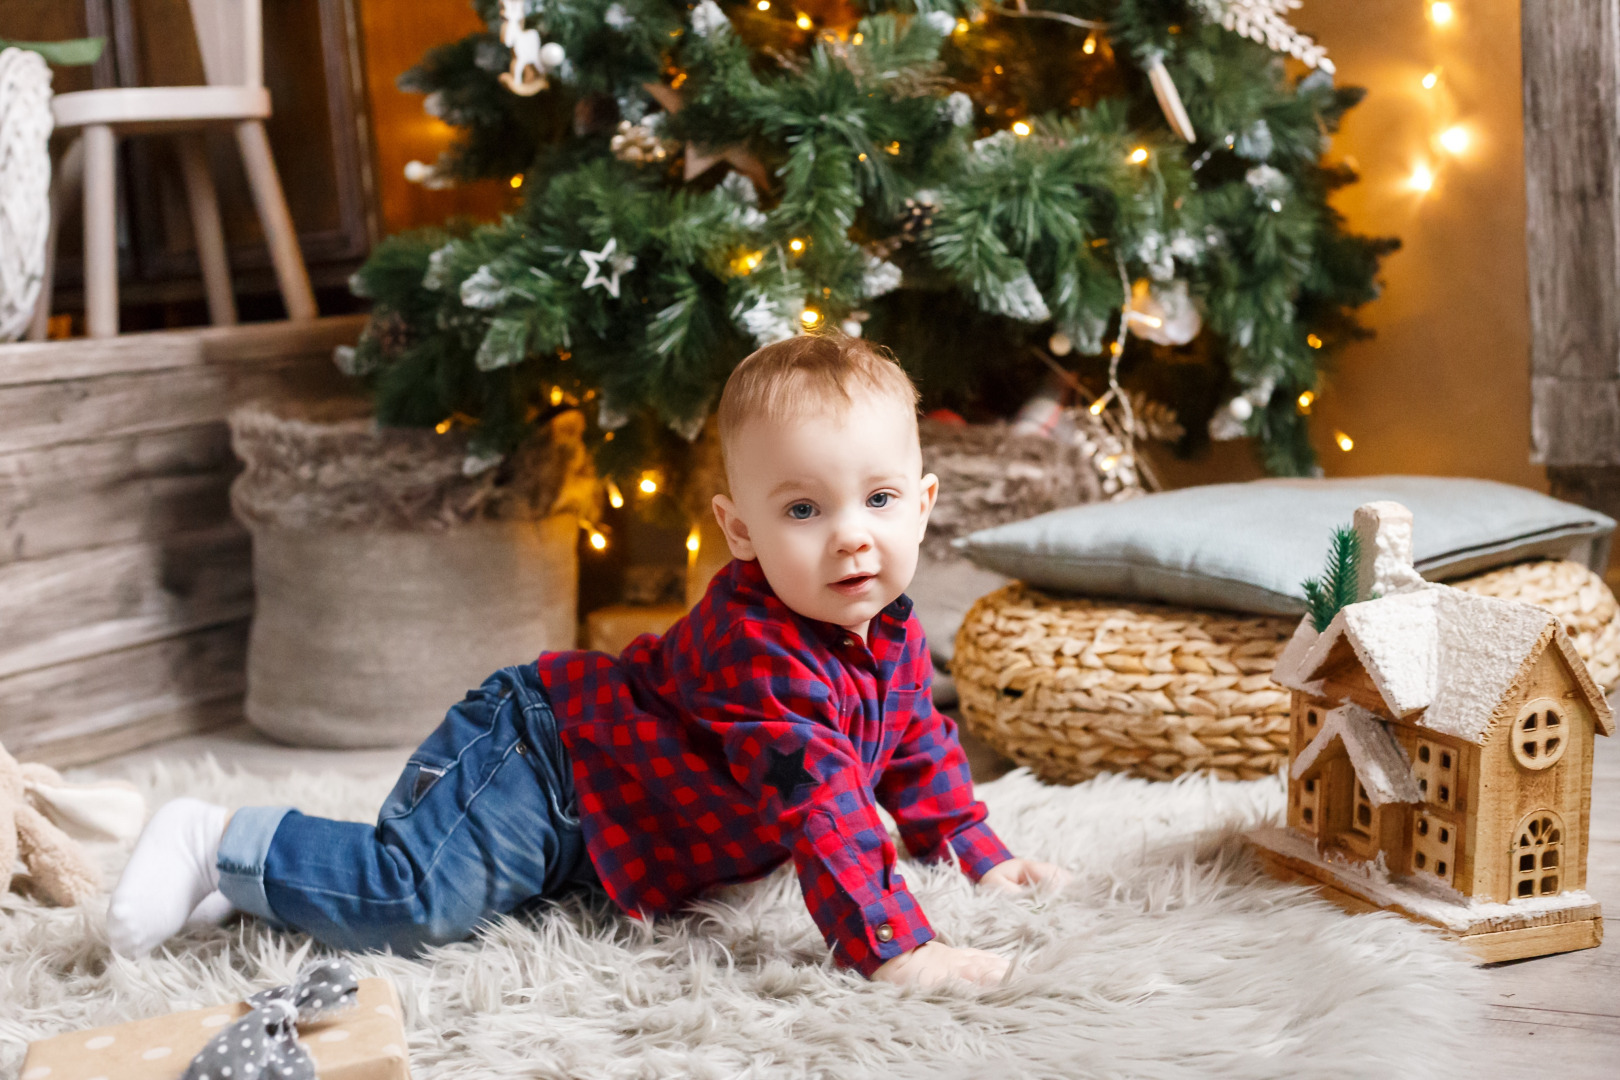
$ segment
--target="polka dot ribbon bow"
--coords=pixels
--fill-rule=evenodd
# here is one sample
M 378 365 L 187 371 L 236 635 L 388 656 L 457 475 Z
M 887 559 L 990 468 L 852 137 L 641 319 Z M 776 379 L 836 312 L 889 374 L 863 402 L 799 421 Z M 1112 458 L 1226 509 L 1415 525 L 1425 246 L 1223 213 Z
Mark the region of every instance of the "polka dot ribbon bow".
M 306 965 L 292 984 L 263 991 L 247 999 L 250 1011 L 224 1029 L 197 1054 L 181 1080 L 316 1080 L 317 1073 L 309 1053 L 297 1038 L 297 1026 L 325 1019 L 357 1004 L 358 982 L 351 965 L 345 960 L 323 960 Z

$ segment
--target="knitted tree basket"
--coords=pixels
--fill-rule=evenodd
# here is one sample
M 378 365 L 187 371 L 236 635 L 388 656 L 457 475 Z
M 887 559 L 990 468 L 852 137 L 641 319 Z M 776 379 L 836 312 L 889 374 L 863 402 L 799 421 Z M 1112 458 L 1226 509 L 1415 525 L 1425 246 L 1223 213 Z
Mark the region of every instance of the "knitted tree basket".
M 1110 770 L 1163 781 L 1196 770 L 1225 779 L 1252 779 L 1275 773 L 1287 761 L 1289 695 L 1269 675 L 1299 621 L 1296 617 L 1259 616 L 1100 599 L 1049 596 L 1016 582 L 980 598 L 966 615 L 957 639 L 953 668 L 965 729 L 1048 782 L 1074 783 Z M 1533 603 L 1560 616 L 1596 680 L 1608 692 L 1620 683 L 1620 607 L 1601 577 L 1579 562 L 1540 561 L 1519 564 L 1450 583 L 1467 591 Z

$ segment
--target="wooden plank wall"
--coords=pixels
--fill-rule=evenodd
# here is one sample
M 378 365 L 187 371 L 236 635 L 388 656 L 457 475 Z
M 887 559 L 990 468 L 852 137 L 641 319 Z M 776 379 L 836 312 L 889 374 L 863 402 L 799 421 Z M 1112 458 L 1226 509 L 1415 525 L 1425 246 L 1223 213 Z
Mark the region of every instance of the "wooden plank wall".
M 255 398 L 329 396 L 353 391 L 330 363 L 334 346 L 355 341 L 364 319 L 345 316 L 306 324 L 278 323 L 0 347 L 0 743 L 21 759 L 64 765 L 90 761 L 158 740 L 240 719 L 247 631 L 253 604 L 249 536 L 231 517 L 227 489 L 237 470 L 224 421 L 231 407 Z

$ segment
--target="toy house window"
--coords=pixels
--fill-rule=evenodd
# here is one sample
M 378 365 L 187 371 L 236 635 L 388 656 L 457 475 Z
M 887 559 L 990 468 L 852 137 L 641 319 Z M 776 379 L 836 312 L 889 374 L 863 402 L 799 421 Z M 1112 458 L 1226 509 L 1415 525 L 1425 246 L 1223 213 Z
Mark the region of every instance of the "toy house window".
M 1549 698 L 1540 698 L 1527 703 L 1520 711 L 1515 723 L 1512 747 L 1516 760 L 1527 769 L 1538 770 L 1551 767 L 1561 759 L 1569 738 L 1567 711 L 1562 703 Z
M 1517 842 L 1513 851 L 1513 899 L 1556 894 L 1561 891 L 1561 874 L 1562 822 L 1558 815 L 1547 809 L 1530 813 L 1519 825 Z
M 1411 872 L 1429 874 L 1448 884 L 1452 883 L 1452 871 L 1455 861 L 1455 838 L 1452 828 L 1443 820 L 1420 813 L 1415 816 L 1413 826 Z
M 1449 809 L 1455 808 L 1454 794 L 1456 786 L 1455 758 L 1452 751 L 1439 744 L 1421 739 L 1417 741 L 1413 771 L 1420 792 L 1425 802 Z
M 1300 819 L 1302 824 L 1313 828 L 1318 824 L 1316 820 L 1320 801 L 1318 794 L 1318 780 L 1314 777 L 1304 780 L 1301 786 L 1303 794 L 1301 802 Z
M 1373 814 L 1372 806 L 1364 785 L 1358 780 L 1355 787 L 1355 794 L 1349 831 L 1364 837 L 1370 837 L 1371 833 Z

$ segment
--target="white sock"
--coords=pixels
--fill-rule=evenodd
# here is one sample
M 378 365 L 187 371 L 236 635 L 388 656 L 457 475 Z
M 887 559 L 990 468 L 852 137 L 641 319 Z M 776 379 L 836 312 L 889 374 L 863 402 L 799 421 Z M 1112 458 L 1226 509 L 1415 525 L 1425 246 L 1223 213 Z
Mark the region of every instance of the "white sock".
M 199 903 L 187 919 L 184 928 L 188 929 L 221 925 L 237 911 L 222 892 L 216 889 Z
M 191 914 L 218 889 L 217 853 L 229 812 L 223 807 L 190 798 L 179 798 L 160 807 L 147 824 L 112 895 L 107 916 L 108 936 L 114 950 L 125 957 L 141 957 L 184 928 Z

